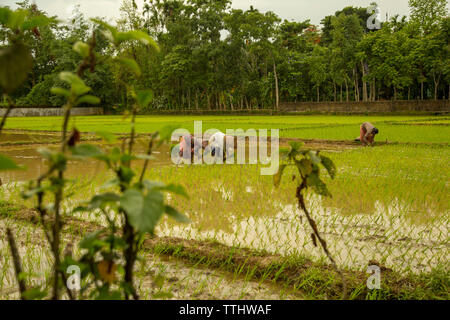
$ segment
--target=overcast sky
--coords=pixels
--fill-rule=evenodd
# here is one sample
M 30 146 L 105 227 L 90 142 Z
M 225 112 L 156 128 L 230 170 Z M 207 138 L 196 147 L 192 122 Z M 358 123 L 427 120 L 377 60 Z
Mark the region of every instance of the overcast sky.
M 247 9 L 252 5 L 261 11 L 273 11 L 283 19 L 302 21 L 308 19 L 314 24 L 319 24 L 321 20 L 324 16 L 330 15 L 346 6 L 355 6 L 368 7 L 373 0 L 233 0 L 233 8 Z M 108 18 L 111 20 L 120 16 L 119 9 L 122 0 L 34 0 L 38 7 L 51 15 L 56 15 L 61 19 L 66 19 L 70 16 L 71 7 L 76 4 L 80 5 L 81 11 L 89 17 L 99 16 Z M 387 13 L 391 16 L 396 14 L 405 15 L 409 15 L 408 0 L 377 0 L 380 7 L 380 17 L 384 21 Z M 19 0 L 0 0 L 1 5 L 8 5 L 12 8 L 16 7 L 15 3 Z M 136 0 L 137 4 L 141 7 L 143 0 Z

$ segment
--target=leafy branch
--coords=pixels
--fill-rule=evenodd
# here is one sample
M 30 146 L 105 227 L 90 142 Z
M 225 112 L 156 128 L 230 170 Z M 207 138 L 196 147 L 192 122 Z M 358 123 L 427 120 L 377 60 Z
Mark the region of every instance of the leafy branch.
M 333 257 L 329 251 L 325 239 L 321 236 L 316 223 L 306 206 L 305 197 L 305 193 L 309 188 L 318 195 L 332 197 L 326 185 L 320 178 L 320 166 L 324 167 L 333 180 L 336 174 L 336 168 L 331 159 L 325 156 L 321 155 L 319 151 L 315 151 L 302 149 L 302 144 L 293 141 L 290 145 L 290 150 L 282 156 L 283 162 L 280 166 L 278 172 L 273 176 L 274 184 L 277 188 L 280 184 L 284 170 L 289 166 L 294 166 L 298 172 L 298 176 L 292 177 L 297 181 L 296 196 L 299 208 L 305 213 L 309 224 L 313 231 L 311 237 L 314 245 L 317 246 L 317 239 L 323 250 L 337 273 L 341 276 L 343 285 L 343 299 L 345 299 L 347 294 L 347 287 L 345 278 L 342 272 L 338 267 Z

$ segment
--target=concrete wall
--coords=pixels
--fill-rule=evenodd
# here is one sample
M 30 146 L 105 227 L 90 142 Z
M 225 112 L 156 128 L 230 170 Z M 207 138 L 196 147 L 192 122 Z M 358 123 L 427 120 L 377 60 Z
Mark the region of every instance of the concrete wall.
M 435 112 L 450 112 L 450 100 L 423 100 L 425 101 L 415 100 L 403 101 L 388 101 L 366 102 L 318 102 L 282 103 L 280 105 L 280 111 L 287 112 L 312 112 L 335 113 L 373 113 L 406 112 L 428 112 L 426 113 Z
M 9 112 L 9 117 L 26 117 L 49 116 L 59 116 L 63 115 L 64 110 L 60 107 L 61 108 L 55 107 L 16 107 Z M 71 115 L 79 116 L 94 115 L 104 115 L 103 107 L 81 107 L 79 108 L 72 108 Z M 6 111 L 6 108 L 0 108 L 0 116 L 3 116 Z

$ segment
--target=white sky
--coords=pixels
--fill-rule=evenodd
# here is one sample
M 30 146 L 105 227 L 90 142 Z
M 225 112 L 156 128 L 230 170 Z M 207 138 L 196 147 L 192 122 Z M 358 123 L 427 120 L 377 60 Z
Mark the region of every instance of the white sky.
M 322 18 L 328 15 L 334 14 L 336 11 L 348 6 L 368 7 L 373 0 L 233 0 L 233 7 L 246 10 L 252 5 L 261 11 L 273 11 L 283 19 L 302 21 L 308 19 L 314 24 L 319 24 Z M 81 10 L 88 17 L 98 16 L 113 19 L 119 17 L 119 8 L 122 0 L 34 0 L 40 9 L 42 9 L 51 15 L 56 15 L 61 19 L 67 19 L 70 14 L 70 8 L 76 4 L 80 4 Z M 380 11 L 381 20 L 384 21 L 387 13 L 391 16 L 396 14 L 405 15 L 409 15 L 408 0 L 378 0 Z M 14 4 L 19 0 L 0 0 L 0 5 L 7 5 L 13 8 L 18 7 Z M 143 0 L 135 0 L 141 9 Z

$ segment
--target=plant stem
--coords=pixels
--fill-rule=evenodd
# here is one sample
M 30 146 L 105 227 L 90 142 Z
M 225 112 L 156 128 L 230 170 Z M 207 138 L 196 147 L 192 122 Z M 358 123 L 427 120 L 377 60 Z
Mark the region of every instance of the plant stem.
M 343 285 L 343 290 L 342 299 L 346 299 L 347 295 L 347 286 L 345 278 L 343 274 L 339 268 L 338 268 L 336 263 L 334 259 L 330 253 L 327 247 L 326 241 L 321 237 L 319 232 L 315 220 L 311 216 L 305 205 L 304 197 L 302 191 L 307 187 L 306 183 L 306 179 L 304 179 L 301 185 L 297 187 L 296 196 L 298 200 L 299 206 L 304 212 L 310 225 L 313 230 L 315 236 L 319 241 L 326 255 L 327 256 L 336 272 L 341 276 Z
M 22 276 L 21 277 L 22 270 L 19 252 L 18 251 L 14 237 L 10 228 L 7 228 L 7 236 L 9 245 L 11 252 L 15 270 L 16 278 L 19 285 L 19 289 L 21 298 L 22 300 L 26 300 L 24 296 L 24 292 L 26 291 L 26 285 L 24 280 Z
M 14 107 L 14 105 L 11 98 L 7 95 L 5 95 L 7 100 L 8 100 L 8 106 L 6 111 L 2 118 L 2 120 L 0 124 L 0 135 L 1 133 L 3 128 L 6 122 L 6 120 L 10 112 Z
M 144 163 L 144 164 L 140 177 L 139 182 L 142 183 L 147 167 L 148 167 L 149 159 L 146 159 Z M 147 152 L 148 157 L 149 156 L 151 156 L 153 147 L 153 135 L 150 141 Z
M 131 155 L 133 148 L 135 137 L 135 121 L 137 110 L 136 112 L 136 107 L 133 107 L 132 114 L 131 128 L 130 139 L 128 147 L 128 153 Z M 130 162 L 128 165 L 130 166 Z
M 55 210 L 55 219 L 53 225 L 53 237 L 51 245 L 53 253 L 55 259 L 53 272 L 54 272 L 53 295 L 52 299 L 57 300 L 59 299 L 59 277 L 61 273 L 60 268 L 60 237 L 61 221 L 60 217 L 61 203 L 63 198 L 64 180 L 64 169 L 58 169 L 58 180 L 60 184 L 55 194 L 55 202 L 54 206 Z M 64 153 L 67 147 L 67 128 L 70 116 L 71 104 L 69 103 L 66 107 L 63 124 L 62 131 L 61 152 Z
M 129 285 L 132 292 L 132 295 L 135 300 L 139 300 L 139 297 L 134 287 L 133 278 L 133 270 L 137 255 L 137 251 L 135 247 L 135 240 L 136 236 L 133 227 L 129 224 L 128 219 L 126 213 L 123 213 L 125 217 L 125 223 L 123 229 L 123 235 L 128 246 L 124 250 L 124 256 L 126 261 L 125 266 L 125 282 Z M 129 297 L 126 292 L 125 297 L 128 301 Z

